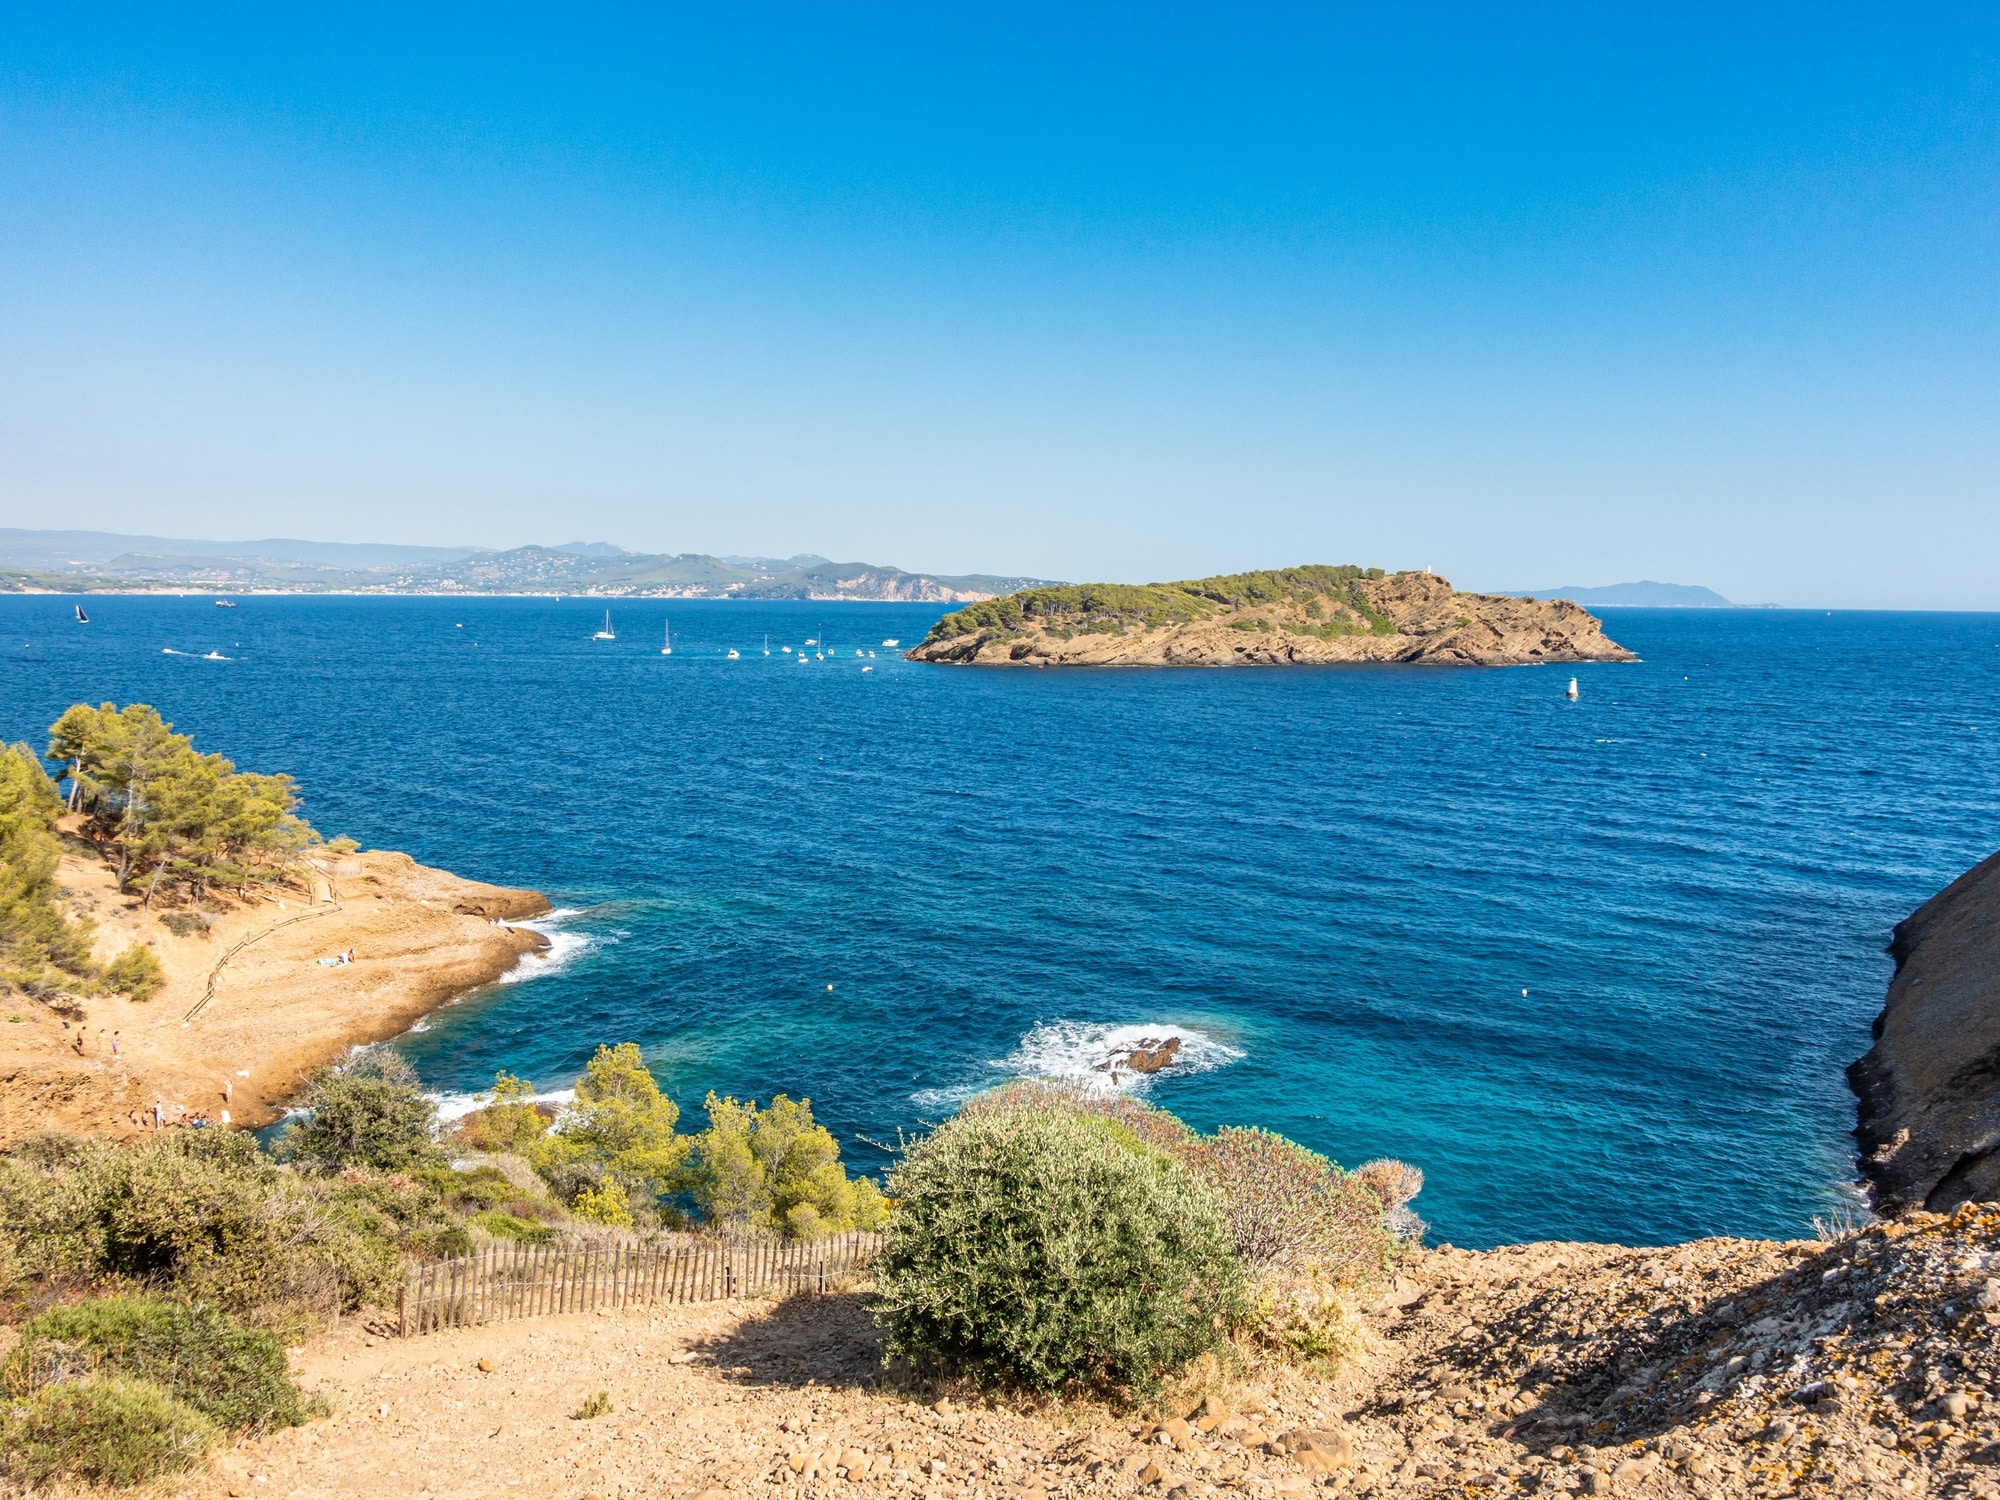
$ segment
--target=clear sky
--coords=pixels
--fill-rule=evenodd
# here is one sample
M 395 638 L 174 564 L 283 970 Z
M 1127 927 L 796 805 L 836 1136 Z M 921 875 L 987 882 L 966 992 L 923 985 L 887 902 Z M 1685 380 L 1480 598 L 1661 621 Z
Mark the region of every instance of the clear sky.
M 1139 580 L 1310 561 L 1434 567 L 1465 587 L 1523 587 L 1654 578 L 1707 584 L 1742 602 L 2000 608 L 2000 12 L 1991 7 L 1010 5 L 649 8 L 630 14 L 345 4 L 314 20 L 280 9 L 0 5 L 0 525 L 487 545 L 605 538 L 641 550 L 828 554 L 930 569 Z

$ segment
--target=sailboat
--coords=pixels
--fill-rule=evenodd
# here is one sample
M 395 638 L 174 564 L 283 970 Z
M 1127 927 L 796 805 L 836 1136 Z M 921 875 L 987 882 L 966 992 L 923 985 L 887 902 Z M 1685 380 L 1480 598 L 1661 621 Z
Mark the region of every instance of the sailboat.
M 1573 676 L 1570 680 L 1566 692 L 1566 697 L 1573 702 L 1579 698 L 1579 691 L 1578 680 Z
M 73 606 L 77 623 L 89 623 L 89 618 L 87 614 L 80 605 Z
M 763 654 L 767 657 L 771 655 L 771 651 L 768 642 L 768 633 L 764 637 Z
M 672 655 L 670 619 L 665 624 L 664 640 L 661 655 L 666 656 Z
M 740 659 L 740 654 L 738 650 L 732 647 L 727 650 L 725 659 L 734 660 Z
M 601 630 L 593 634 L 592 640 L 616 640 L 615 634 L 612 629 L 608 609 L 604 617 L 604 623 Z

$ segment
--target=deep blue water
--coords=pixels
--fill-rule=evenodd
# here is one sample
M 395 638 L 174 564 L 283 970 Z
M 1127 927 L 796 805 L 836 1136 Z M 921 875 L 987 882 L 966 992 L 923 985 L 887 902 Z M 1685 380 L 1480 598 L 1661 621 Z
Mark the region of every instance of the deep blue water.
M 1155 1079 L 1150 1096 L 1198 1124 L 1261 1123 L 1352 1163 L 1385 1153 L 1422 1165 L 1433 1236 L 1471 1245 L 1550 1235 L 1656 1242 L 1707 1233 L 1794 1234 L 1852 1177 L 1844 1065 L 1863 1050 L 1891 967 L 1882 951 L 1893 922 L 2000 842 L 2000 615 L 1611 611 L 1607 625 L 1644 663 L 1580 669 L 1581 701 L 1565 702 L 1566 668 L 996 672 L 907 665 L 881 640 L 921 638 L 935 607 L 661 602 L 615 604 L 616 643 L 591 642 L 603 606 L 585 601 L 247 598 L 231 613 L 202 598 L 96 598 L 82 627 L 65 599 L 0 596 L 0 735 L 35 740 L 72 700 L 142 700 L 246 768 L 293 772 L 315 825 L 479 878 L 536 887 L 573 911 L 564 963 L 443 1011 L 405 1047 L 436 1089 L 474 1090 L 502 1066 L 560 1088 L 599 1041 L 640 1040 L 668 1089 L 695 1114 L 705 1091 L 806 1094 L 863 1167 L 883 1160 L 874 1147 L 1016 1070 L 1088 1063 L 1117 1025 L 1183 1027 L 1197 1065 Z M 800 665 L 761 646 L 797 645 L 824 625 L 839 656 Z M 663 615 L 676 624 L 675 655 L 658 653 Z

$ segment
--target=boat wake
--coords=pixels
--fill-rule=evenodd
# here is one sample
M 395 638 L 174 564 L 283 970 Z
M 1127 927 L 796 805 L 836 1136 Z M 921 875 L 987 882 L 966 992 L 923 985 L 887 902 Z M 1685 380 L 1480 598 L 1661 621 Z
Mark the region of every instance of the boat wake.
M 1037 1025 L 1024 1036 L 1014 1052 L 994 1065 L 1021 1077 L 1059 1079 L 1106 1091 L 1127 1091 L 1144 1087 L 1152 1077 L 1189 1075 L 1219 1069 L 1245 1057 L 1244 1051 L 1196 1029 L 1172 1023 L 1125 1025 L 1058 1021 Z
M 501 925 L 532 930 L 548 938 L 549 946 L 540 952 L 523 955 L 515 966 L 496 980 L 497 984 L 513 984 L 546 977 L 565 968 L 593 943 L 592 935 L 567 931 L 561 924 L 584 914 L 580 909 L 559 908 L 542 917 Z

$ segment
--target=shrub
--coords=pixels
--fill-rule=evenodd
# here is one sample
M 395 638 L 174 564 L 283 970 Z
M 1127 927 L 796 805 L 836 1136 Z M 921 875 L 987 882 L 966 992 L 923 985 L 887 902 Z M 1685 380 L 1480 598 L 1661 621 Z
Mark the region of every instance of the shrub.
M 230 1435 L 302 1424 L 310 1410 L 291 1379 L 284 1346 L 266 1330 L 245 1328 L 216 1308 L 143 1297 L 98 1299 L 45 1313 L 25 1324 L 8 1372 L 44 1367 L 65 1350 L 85 1351 L 111 1373 L 154 1383 Z
M 1126 1095 L 1055 1080 L 1024 1080 L 993 1089 L 966 1102 L 960 1116 L 1003 1114 L 1046 1108 L 1066 1109 L 1110 1121 L 1149 1145 L 1171 1154 L 1219 1196 L 1240 1256 L 1255 1271 L 1309 1272 L 1315 1282 L 1341 1283 L 1368 1278 L 1385 1267 L 1404 1241 L 1422 1233 L 1422 1222 L 1400 1206 L 1423 1186 L 1420 1170 L 1384 1159 L 1349 1174 L 1321 1155 L 1267 1130 L 1226 1127 L 1212 1136 L 1202 1136 L 1172 1114 Z
M 558 1232 L 553 1226 L 499 1211 L 487 1211 L 472 1215 L 467 1222 L 481 1229 L 494 1238 L 529 1244 L 545 1242 L 555 1238 Z
M 599 1169 L 611 1171 L 655 1198 L 678 1190 L 691 1142 L 676 1132 L 679 1108 L 658 1088 L 636 1043 L 599 1047 L 576 1084 L 576 1108 L 553 1130 L 526 1148 L 525 1153 L 553 1183 L 560 1166 L 587 1166 L 594 1180 Z
M 161 964 L 151 949 L 141 944 L 132 944 L 121 953 L 104 969 L 103 980 L 109 988 L 125 993 L 134 1001 L 148 1001 L 164 987 L 165 977 Z
M 599 1182 L 580 1190 L 570 1207 L 574 1217 L 585 1222 L 612 1227 L 629 1229 L 633 1227 L 632 1205 L 625 1189 L 615 1178 L 606 1177 Z
M 342 1068 L 323 1070 L 312 1078 L 301 1101 L 309 1115 L 283 1132 L 280 1152 L 298 1165 L 323 1171 L 358 1165 L 394 1171 L 441 1160 L 435 1141 L 437 1122 L 435 1104 L 417 1088 L 414 1074 L 397 1054 L 377 1048 Z
M 50 1385 L 0 1412 L 0 1463 L 9 1478 L 27 1486 L 39 1486 L 59 1477 L 99 1484 L 131 1487 L 194 1467 L 220 1439 L 213 1423 L 154 1384 L 115 1378 L 89 1378 Z
M 898 1205 L 875 1273 L 889 1352 L 921 1361 L 953 1360 L 982 1378 L 1048 1390 L 1071 1386 L 1152 1392 L 1165 1375 L 1203 1353 L 1227 1349 L 1228 1332 L 1246 1310 L 1245 1281 L 1222 1216 L 1209 1194 L 1170 1157 L 1101 1121 L 1064 1108 L 962 1115 L 917 1145 L 892 1174 L 890 1189 Z
M 24 1276 L 54 1287 L 110 1281 L 142 1283 L 192 1299 L 211 1301 L 242 1318 L 291 1326 L 356 1306 L 390 1286 L 397 1273 L 392 1227 L 385 1216 L 336 1187 L 301 1180 L 270 1165 L 247 1134 L 207 1130 L 166 1132 L 126 1147 L 49 1135 L 32 1139 L 0 1163 L 0 1232 Z
M 706 1099 L 710 1125 L 695 1138 L 690 1174 L 694 1198 L 704 1216 L 713 1222 L 801 1239 L 879 1226 L 887 1209 L 876 1185 L 867 1178 L 849 1181 L 839 1159 L 839 1147 L 830 1132 L 813 1121 L 809 1100 L 794 1101 L 779 1093 L 768 1108 L 711 1094 Z
M 1238 1252 L 1252 1269 L 1313 1273 L 1338 1283 L 1365 1278 L 1383 1270 L 1395 1253 L 1396 1243 L 1384 1223 L 1382 1203 L 1356 1175 L 1344 1173 L 1328 1159 L 1271 1131 L 1230 1127 L 1210 1137 L 1192 1136 L 1178 1154 L 1193 1174 L 1214 1189 L 1222 1202 Z
M 535 1103 L 533 1084 L 501 1070 L 497 1073 L 491 1091 L 485 1096 L 490 1102 L 461 1118 L 451 1134 L 451 1143 L 462 1148 L 491 1153 L 513 1152 L 525 1155 L 534 1152 L 547 1132 L 554 1116 Z

